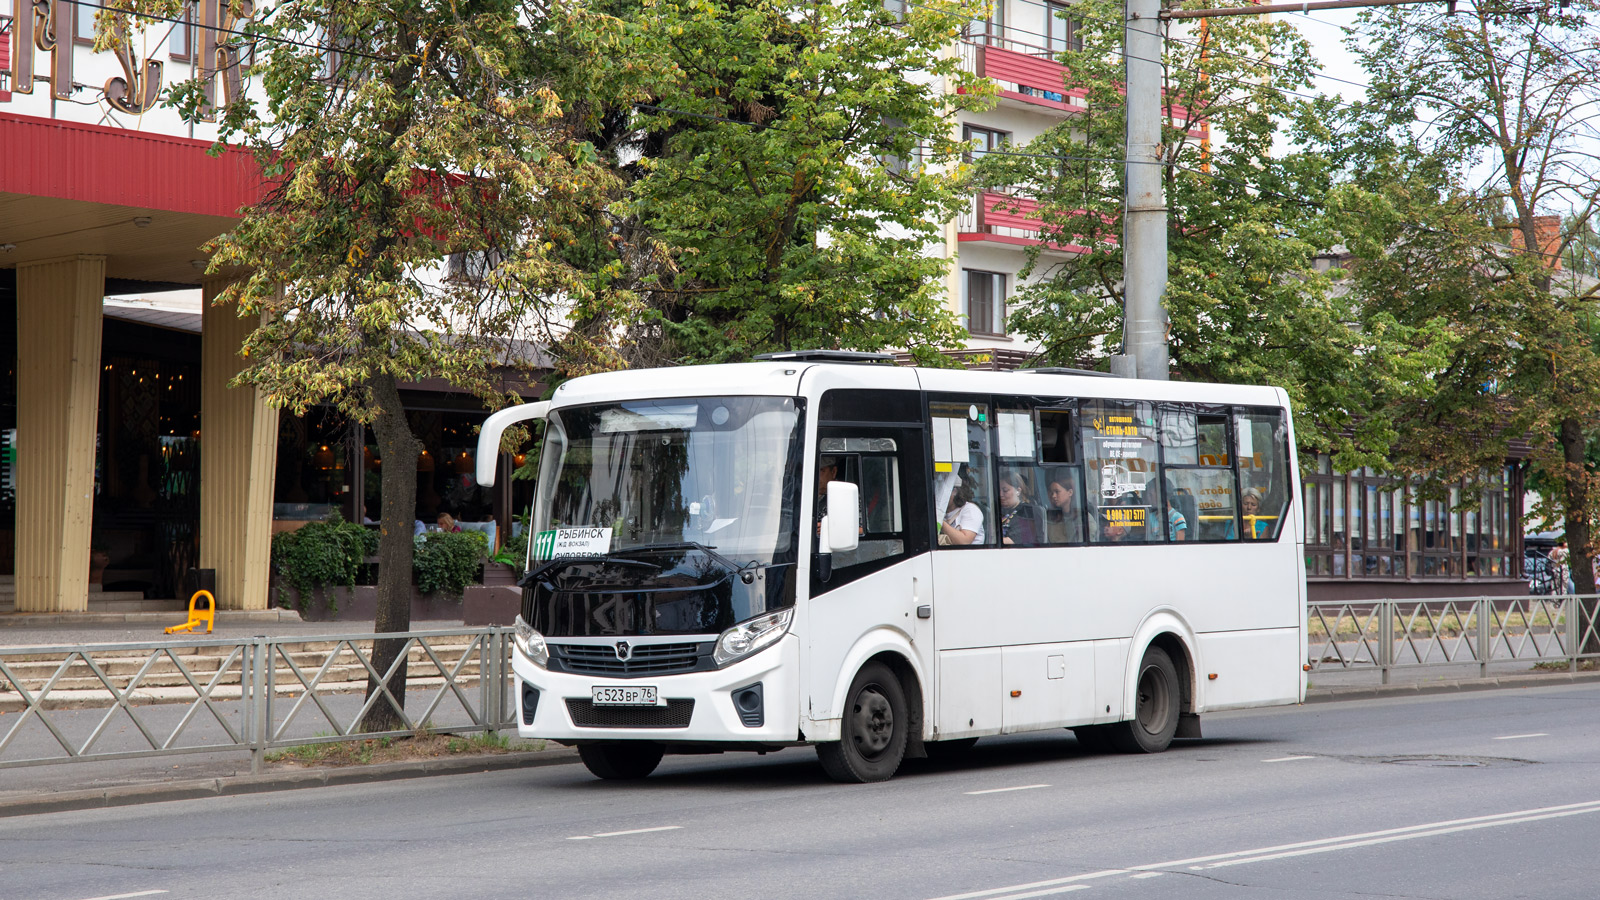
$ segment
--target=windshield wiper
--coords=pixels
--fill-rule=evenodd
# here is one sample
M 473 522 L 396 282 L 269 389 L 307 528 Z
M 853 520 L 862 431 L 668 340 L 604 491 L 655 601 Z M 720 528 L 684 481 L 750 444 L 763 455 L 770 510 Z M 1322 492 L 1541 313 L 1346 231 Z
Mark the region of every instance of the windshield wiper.
M 622 548 L 622 552 L 653 551 L 661 551 L 665 552 L 687 550 L 698 550 L 726 568 L 732 573 L 742 576 L 749 570 L 758 568 L 762 565 L 756 559 L 746 563 L 740 563 L 718 552 L 715 546 L 687 540 L 678 542 L 667 542 Z
M 525 573 L 517 582 L 519 587 L 525 587 L 533 583 L 548 572 L 571 565 L 600 562 L 620 565 L 641 567 L 660 571 L 662 566 L 647 561 L 609 555 L 602 556 L 581 556 L 559 557 L 545 562 Z

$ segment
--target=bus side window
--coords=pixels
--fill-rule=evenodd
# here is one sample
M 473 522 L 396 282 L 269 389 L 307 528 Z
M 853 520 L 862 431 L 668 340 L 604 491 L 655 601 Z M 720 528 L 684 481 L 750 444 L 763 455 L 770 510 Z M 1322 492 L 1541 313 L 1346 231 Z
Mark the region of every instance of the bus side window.
M 995 477 L 990 441 L 990 408 L 988 404 L 963 401 L 930 401 L 929 406 L 932 426 L 934 515 L 939 547 L 992 546 L 998 542 L 994 505 Z
M 1290 503 L 1287 439 L 1288 429 L 1281 409 L 1236 409 L 1234 419 L 1235 438 L 1240 486 L 1240 505 L 1244 539 L 1276 540 L 1282 532 Z
M 836 571 L 902 556 L 906 548 L 904 525 L 905 520 L 899 442 L 893 437 L 851 436 L 836 436 L 841 429 L 830 429 L 819 439 L 819 486 L 829 462 L 834 463 L 834 478 L 856 484 L 859 490 L 861 537 L 858 547 L 851 551 L 835 551 L 832 556 L 832 567 Z M 819 506 L 826 501 L 819 495 Z
M 1167 519 L 1158 476 L 1158 446 L 1154 407 L 1148 402 L 1103 400 L 1084 404 L 1079 414 L 1086 485 L 1084 501 L 1089 512 L 1090 543 L 1125 543 L 1164 542 L 1168 537 L 1162 525 Z
M 1169 540 L 1200 541 L 1237 540 L 1240 532 L 1235 514 L 1234 480 L 1228 448 L 1226 408 L 1197 407 L 1185 404 L 1162 407 L 1159 414 L 1163 457 L 1163 486 L 1167 493 Z

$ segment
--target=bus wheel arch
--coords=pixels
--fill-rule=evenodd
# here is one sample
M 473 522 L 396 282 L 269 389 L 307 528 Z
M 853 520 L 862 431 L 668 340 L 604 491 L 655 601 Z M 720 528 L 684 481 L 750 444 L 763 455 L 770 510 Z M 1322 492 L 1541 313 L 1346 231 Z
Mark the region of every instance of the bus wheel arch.
M 855 671 L 841 707 L 840 740 L 816 744 L 817 755 L 824 771 L 832 780 L 843 783 L 868 783 L 888 780 L 898 769 L 905 756 L 911 732 L 911 695 L 899 675 L 889 663 L 896 654 L 878 654 Z
M 1181 618 L 1171 610 L 1161 610 L 1151 616 L 1136 633 L 1126 672 L 1123 719 L 1107 727 L 1107 735 L 1117 750 L 1133 753 L 1162 752 L 1174 737 L 1199 737 L 1199 721 L 1196 713 L 1199 703 L 1192 632 Z
M 1165 651 L 1175 666 L 1178 681 L 1180 708 L 1180 717 L 1195 717 L 1198 700 L 1198 684 L 1196 676 L 1195 658 L 1188 644 L 1177 635 L 1169 631 L 1156 635 L 1149 644 L 1159 647 Z M 1183 727 L 1180 723 L 1180 733 Z

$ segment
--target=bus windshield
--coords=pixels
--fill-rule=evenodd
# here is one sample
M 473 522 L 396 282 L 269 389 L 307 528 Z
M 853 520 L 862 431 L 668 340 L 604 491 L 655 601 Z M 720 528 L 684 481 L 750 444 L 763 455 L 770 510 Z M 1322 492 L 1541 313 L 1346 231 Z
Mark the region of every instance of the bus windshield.
M 534 561 L 565 555 L 612 555 L 695 543 L 739 564 L 785 564 L 795 561 L 800 477 L 800 415 L 793 397 L 728 397 L 636 400 L 555 410 L 548 415 L 532 524 Z

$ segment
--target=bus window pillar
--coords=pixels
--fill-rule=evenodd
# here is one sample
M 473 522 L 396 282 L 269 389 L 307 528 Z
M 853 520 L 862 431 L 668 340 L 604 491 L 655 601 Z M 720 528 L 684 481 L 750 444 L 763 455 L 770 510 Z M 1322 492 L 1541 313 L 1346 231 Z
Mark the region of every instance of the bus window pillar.
M 18 321 L 17 420 L 16 607 L 18 612 L 86 612 L 94 500 L 105 256 L 79 255 L 17 266 Z
M 200 567 L 216 569 L 217 607 L 225 609 L 268 609 L 273 495 L 277 447 L 278 411 L 267 404 L 260 391 L 252 387 L 229 387 L 229 381 L 245 367 L 239 352 L 244 339 L 257 327 L 257 316 L 239 317 L 235 305 L 215 306 L 213 301 L 231 281 L 227 278 L 210 278 L 203 282 L 201 397 Z

